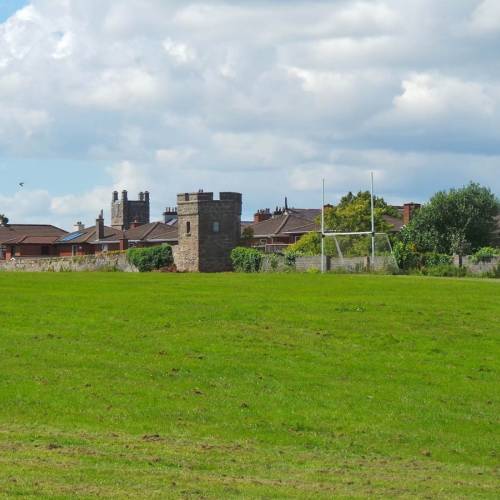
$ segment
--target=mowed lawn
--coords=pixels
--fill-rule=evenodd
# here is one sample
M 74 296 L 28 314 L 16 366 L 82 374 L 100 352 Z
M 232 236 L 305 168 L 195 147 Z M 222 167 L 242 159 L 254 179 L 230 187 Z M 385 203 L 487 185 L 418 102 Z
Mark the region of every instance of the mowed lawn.
M 499 498 L 500 334 L 500 281 L 400 277 L 291 274 L 278 275 L 72 274 L 0 274 L 0 496 L 183 498 L 324 498 L 358 496 L 456 497 Z

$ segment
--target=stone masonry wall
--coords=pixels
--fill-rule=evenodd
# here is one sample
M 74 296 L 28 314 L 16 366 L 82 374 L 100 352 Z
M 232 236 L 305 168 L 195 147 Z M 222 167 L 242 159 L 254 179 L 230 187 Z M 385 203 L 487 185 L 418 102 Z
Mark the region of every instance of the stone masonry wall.
M 494 269 L 500 264 L 500 257 L 495 257 L 489 262 L 484 262 L 474 263 L 471 256 L 464 256 L 462 260 L 463 266 L 467 268 L 470 273 L 476 274 L 480 274 L 490 272 Z M 459 266 L 459 257 L 454 255 L 453 262 L 455 266 Z
M 128 262 L 126 253 L 107 254 L 58 258 L 17 259 L 0 263 L 0 272 L 70 272 L 109 271 L 138 272 L 138 270 Z

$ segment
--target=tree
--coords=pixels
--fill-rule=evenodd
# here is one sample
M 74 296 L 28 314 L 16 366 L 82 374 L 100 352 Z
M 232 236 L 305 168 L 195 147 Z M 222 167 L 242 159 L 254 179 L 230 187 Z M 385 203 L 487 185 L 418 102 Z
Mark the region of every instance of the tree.
M 459 267 L 463 267 L 463 256 L 467 254 L 471 249 L 471 244 L 467 240 L 464 228 L 451 232 L 450 239 L 450 250 L 452 254 L 459 256 Z
M 325 223 L 326 229 L 344 232 L 359 232 L 371 230 L 371 193 L 367 191 L 356 193 L 356 195 L 350 192 L 341 199 L 340 203 L 336 206 L 325 209 Z M 393 227 L 383 218 L 386 216 L 399 217 L 397 210 L 393 207 L 387 204 L 383 198 L 379 197 L 374 197 L 374 207 L 375 223 L 377 232 L 388 232 Z
M 500 202 L 490 189 L 471 182 L 470 184 L 459 189 L 453 189 L 436 193 L 429 202 L 418 211 L 412 220 L 403 230 L 401 234 L 401 240 L 406 244 L 413 244 L 418 252 L 434 252 L 450 254 L 456 253 L 460 256 L 467 252 L 487 245 L 491 242 L 496 226 L 495 218 L 500 209 Z
M 9 218 L 4 215 L 5 214 L 0 214 L 0 225 L 7 225 L 9 222 Z
M 249 245 L 252 241 L 254 238 L 254 231 L 252 227 L 248 226 L 243 229 L 241 237 L 241 243 L 244 245 Z

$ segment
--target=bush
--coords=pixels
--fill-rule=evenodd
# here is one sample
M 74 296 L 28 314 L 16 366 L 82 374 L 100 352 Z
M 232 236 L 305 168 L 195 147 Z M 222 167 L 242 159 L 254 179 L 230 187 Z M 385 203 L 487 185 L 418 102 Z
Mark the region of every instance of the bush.
M 491 247 L 481 247 L 472 257 L 472 262 L 476 264 L 486 262 L 490 262 L 496 257 L 500 255 L 500 251 L 498 249 Z
M 427 253 L 423 255 L 423 261 L 425 267 L 434 267 L 445 266 L 452 265 L 453 261 L 452 257 L 446 254 L 431 252 L 432 253 Z
M 165 267 L 171 266 L 173 262 L 172 248 L 168 245 L 157 246 L 144 248 L 132 248 L 128 250 L 127 255 L 128 261 L 133 265 L 141 272 L 150 272 Z
M 295 268 L 296 264 L 296 260 L 300 255 L 300 253 L 296 251 L 290 250 L 285 252 L 284 257 L 285 261 L 285 265 L 289 268 Z
M 410 244 L 407 244 L 401 241 L 394 243 L 393 249 L 393 253 L 398 266 L 400 269 L 405 270 L 415 269 L 420 267 L 421 261 L 420 255 L 416 252 L 414 246 Z
M 258 272 L 260 271 L 263 259 L 263 254 L 259 251 L 255 249 L 251 248 L 243 247 L 238 247 L 233 249 L 231 253 L 231 259 L 233 267 L 236 272 L 245 272 L 247 273 Z
M 446 254 L 438 253 L 435 252 L 421 253 L 416 250 L 414 245 L 400 241 L 394 244 L 393 249 L 394 256 L 398 265 L 401 270 L 407 270 L 427 268 L 431 268 L 450 265 L 452 264 L 452 257 Z

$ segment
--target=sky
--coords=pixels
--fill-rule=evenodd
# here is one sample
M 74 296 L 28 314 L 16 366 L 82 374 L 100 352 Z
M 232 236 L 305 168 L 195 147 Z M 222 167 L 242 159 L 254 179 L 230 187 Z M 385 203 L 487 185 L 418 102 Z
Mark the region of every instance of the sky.
M 53 223 L 68 229 L 79 219 L 90 225 L 102 208 L 108 220 L 112 190 L 128 189 L 132 198 L 140 191 L 151 191 L 153 218 L 159 219 L 164 208 L 175 204 L 175 194 L 192 190 L 243 192 L 245 219 L 258 209 L 282 205 L 285 195 L 296 208 L 321 206 L 321 179 L 325 177 L 328 201 L 336 202 L 344 192 L 368 189 L 370 172 L 374 172 L 377 193 L 393 204 L 410 201 L 425 202 L 434 192 L 476 181 L 500 193 L 500 1 L 496 0 L 274 0 L 199 0 L 0 0 L 0 211 L 17 223 Z

